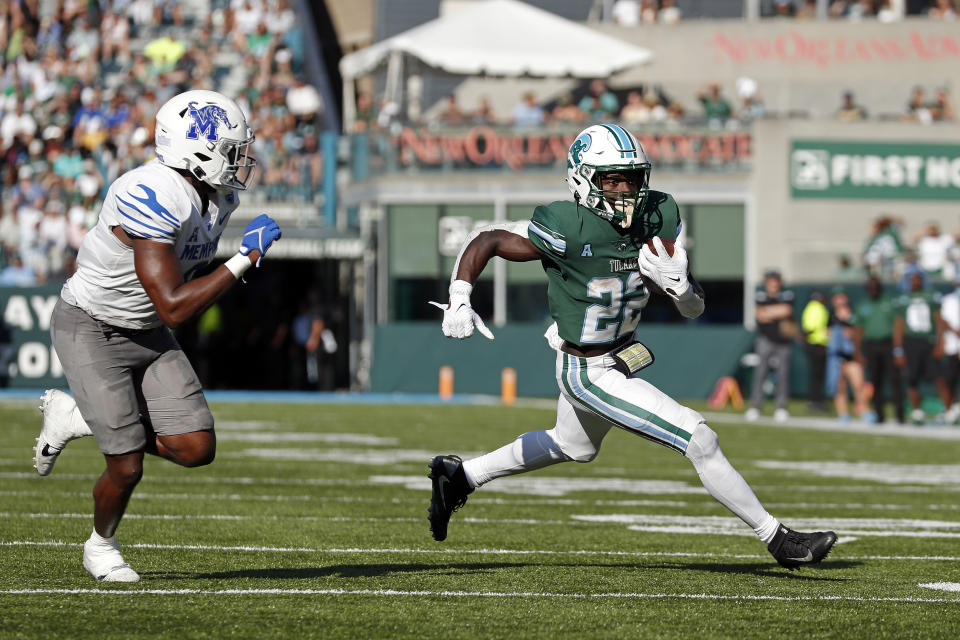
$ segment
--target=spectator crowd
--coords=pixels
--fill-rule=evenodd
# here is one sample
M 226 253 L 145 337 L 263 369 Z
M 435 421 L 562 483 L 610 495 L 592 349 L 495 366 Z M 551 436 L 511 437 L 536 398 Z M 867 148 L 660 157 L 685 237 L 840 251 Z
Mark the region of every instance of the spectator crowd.
M 570 129 L 603 122 L 617 122 L 634 130 L 653 129 L 675 130 L 686 128 L 705 128 L 711 130 L 739 130 L 759 119 L 778 115 L 768 111 L 758 89 L 758 82 L 748 77 L 739 77 L 733 85 L 733 98 L 717 83 L 710 84 L 696 93 L 697 108 L 690 108 L 669 94 L 662 86 L 653 84 L 613 91 L 603 79 L 592 79 L 579 97 L 580 91 L 569 91 L 549 100 L 539 101 L 534 93 L 527 91 L 508 113 L 499 115 L 494 112 L 487 97 L 481 97 L 473 110 L 460 104 L 456 95 L 449 94 L 438 108 L 429 110 L 426 117 L 411 123 L 444 128 L 463 128 L 481 125 L 512 127 L 518 130 L 538 130 L 551 127 Z M 864 121 L 874 117 L 926 125 L 956 121 L 956 112 L 949 89 L 944 85 L 929 90 L 915 85 L 911 90 L 903 112 L 874 114 L 858 101 L 852 89 L 843 91 L 839 105 L 833 113 L 834 120 L 841 122 Z M 405 123 L 400 105 L 383 98 L 377 109 L 370 94 L 362 91 L 358 96 L 354 133 L 390 131 L 393 125 Z
M 799 340 L 806 358 L 808 411 L 829 412 L 826 401 L 831 400 L 838 419 L 848 421 L 855 417 L 870 423 L 883 423 L 887 417 L 889 397 L 895 418 L 900 424 L 958 423 L 960 416 L 957 387 L 960 382 L 960 236 L 944 232 L 936 222 L 930 222 L 907 243 L 902 236 L 903 220 L 884 214 L 875 220 L 858 267 L 846 256 L 842 256 L 837 282 L 828 295 L 824 290 L 813 290 L 801 308 L 794 304 L 794 292 L 783 288 L 777 272 L 766 273 L 763 289 L 755 295 L 757 335 L 755 349 L 756 363 L 748 420 L 759 419 L 769 370 L 776 371 L 776 420 L 786 420 L 790 364 L 793 343 Z
M 237 99 L 257 135 L 253 150 L 260 163 L 251 198 L 311 200 L 323 173 L 317 130 L 323 107 L 318 92 L 305 81 L 303 38 L 289 0 L 212 0 L 203 15 L 190 15 L 190 4 L 167 0 L 22 0 L 0 4 L 0 283 L 28 285 L 59 279 L 70 274 L 82 236 L 96 221 L 102 196 L 116 176 L 152 157 L 155 112 L 170 96 L 192 87 L 218 90 Z

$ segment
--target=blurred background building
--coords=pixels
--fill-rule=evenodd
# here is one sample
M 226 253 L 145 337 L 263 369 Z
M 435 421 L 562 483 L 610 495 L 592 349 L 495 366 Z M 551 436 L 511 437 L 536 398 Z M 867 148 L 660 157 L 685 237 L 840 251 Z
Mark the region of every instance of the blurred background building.
M 449 273 L 463 239 L 480 223 L 528 218 L 537 203 L 570 197 L 564 181 L 566 150 L 578 130 L 595 121 L 618 121 L 638 135 L 654 165 L 652 185 L 677 196 L 692 268 L 708 293 L 707 313 L 695 323 L 682 321 L 662 300 L 650 303 L 641 329 L 655 348 L 710 351 L 711 359 L 694 375 L 659 358 L 650 379 L 680 397 L 706 396 L 718 376 L 741 374 L 740 357 L 750 350 L 754 292 L 763 271 L 776 268 L 797 295 L 798 314 L 813 289 L 845 285 L 855 301 L 867 272 L 895 285 L 914 264 L 929 274 L 931 286 L 950 288 L 957 270 L 960 217 L 960 134 L 953 102 L 960 72 L 960 34 L 953 0 L 326 0 L 191 0 L 180 2 L 145 0 L 24 0 L 0 3 L 0 230 L 6 347 L 0 351 L 9 385 L 37 387 L 58 375 L 46 332 L 50 300 L 68 273 L 83 233 L 96 221 L 100 198 L 115 176 L 152 155 L 153 114 L 166 98 L 185 88 L 214 88 L 239 100 L 257 134 L 258 177 L 220 246 L 221 258 L 233 253 L 243 221 L 267 211 L 285 228 L 269 265 L 178 336 L 209 387 L 372 389 L 378 391 L 435 391 L 439 365 L 454 365 L 458 391 L 498 392 L 501 367 L 517 368 L 521 395 L 553 395 L 551 354 L 539 340 L 547 319 L 545 282 L 539 264 L 491 264 L 474 293 L 475 307 L 494 325 L 495 343 L 441 341 L 438 314 L 426 301 L 445 298 Z M 268 346 L 269 360 L 254 373 L 234 365 L 241 347 Z M 269 291 L 271 304 L 254 309 L 247 304 L 259 291 Z M 791 377 L 800 393 L 808 377 L 798 370 Z

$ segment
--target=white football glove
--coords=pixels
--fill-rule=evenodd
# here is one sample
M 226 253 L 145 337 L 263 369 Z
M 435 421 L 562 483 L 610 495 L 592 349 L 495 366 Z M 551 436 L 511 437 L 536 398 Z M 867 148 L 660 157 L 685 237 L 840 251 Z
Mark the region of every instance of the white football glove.
M 475 329 L 492 341 L 494 336 L 471 306 L 470 297 L 473 287 L 470 283 L 462 280 L 455 280 L 449 287 L 449 305 L 444 305 L 434 301 L 428 302 L 444 311 L 442 330 L 445 336 L 450 338 L 465 339 L 472 336 Z
M 675 298 L 680 298 L 690 287 L 687 271 L 688 267 L 687 254 L 679 242 L 674 245 L 674 255 L 670 257 L 660 238 L 655 236 L 652 240 L 658 254 L 654 254 L 646 243 L 641 247 L 638 257 L 638 267 L 641 274 L 651 280 L 660 288 Z

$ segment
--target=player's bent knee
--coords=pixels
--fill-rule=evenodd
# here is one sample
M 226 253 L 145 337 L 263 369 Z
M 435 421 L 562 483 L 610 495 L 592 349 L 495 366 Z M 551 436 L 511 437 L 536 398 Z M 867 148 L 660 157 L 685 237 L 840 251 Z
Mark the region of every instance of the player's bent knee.
M 575 442 L 567 441 L 560 437 L 556 428 L 544 432 L 552 439 L 557 448 L 568 460 L 583 463 L 588 463 L 595 459 L 599 451 L 599 447 L 586 438 L 581 441 Z
M 197 436 L 191 440 L 192 446 L 186 454 L 183 465 L 189 467 L 196 467 L 208 465 L 214 461 L 216 453 L 216 440 L 213 431 L 204 431 L 200 432 L 196 432 Z
M 126 487 L 131 487 L 137 485 L 141 479 L 143 474 L 142 460 L 129 460 L 121 462 L 113 462 L 108 465 L 108 471 L 111 481 L 116 485 Z
M 215 440 L 207 446 L 203 446 L 191 451 L 185 458 L 183 462 L 183 466 L 190 467 L 196 467 L 208 465 L 214 461 L 216 452 Z
M 158 439 L 169 454 L 167 458 L 179 465 L 186 467 L 196 467 L 208 465 L 214 461 L 216 450 L 216 439 L 213 431 L 206 430 L 171 436 L 159 436 Z
M 706 459 L 714 455 L 719 449 L 719 440 L 717 434 L 707 426 L 705 422 L 701 422 L 696 427 L 686 449 L 686 457 L 694 462 Z

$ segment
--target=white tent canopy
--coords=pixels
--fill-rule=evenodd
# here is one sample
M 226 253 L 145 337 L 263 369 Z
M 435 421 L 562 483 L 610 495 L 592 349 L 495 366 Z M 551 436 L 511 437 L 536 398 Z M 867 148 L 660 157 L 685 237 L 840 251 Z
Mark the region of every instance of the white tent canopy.
M 400 57 L 405 54 L 415 57 L 427 65 L 450 73 L 474 75 L 480 74 L 514 76 L 605 78 L 620 70 L 649 62 L 653 56 L 651 52 L 516 0 L 485 0 L 473 6 L 431 21 L 342 58 L 340 64 L 345 83 L 345 121 L 351 122 L 353 113 L 352 90 L 354 78 L 372 71 L 389 58 L 388 85 L 399 80 Z

